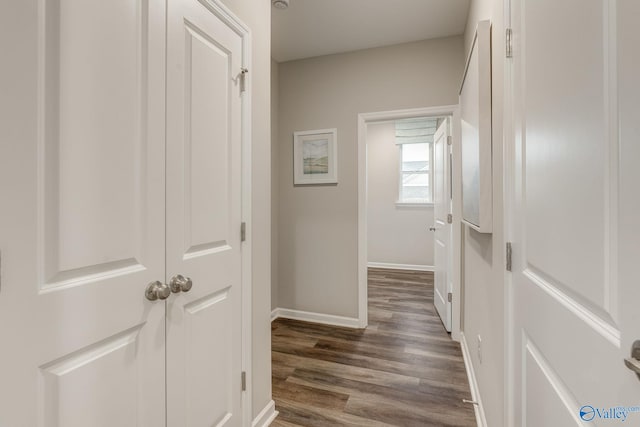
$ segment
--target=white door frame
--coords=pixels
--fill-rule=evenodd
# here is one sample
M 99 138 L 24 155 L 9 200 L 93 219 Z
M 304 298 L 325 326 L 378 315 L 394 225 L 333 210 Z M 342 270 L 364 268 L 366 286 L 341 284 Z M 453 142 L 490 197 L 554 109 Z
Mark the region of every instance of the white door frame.
M 242 150 L 241 169 L 242 182 L 241 211 L 242 221 L 246 226 L 246 239 L 242 243 L 241 253 L 242 277 L 241 281 L 242 303 L 242 369 L 246 376 L 246 387 L 241 400 L 244 427 L 251 427 L 253 418 L 252 397 L 253 390 L 252 373 L 252 323 L 253 319 L 252 312 L 252 220 L 252 126 L 252 74 L 248 74 L 245 83 L 245 91 L 242 96 Z M 251 70 L 251 49 L 252 43 L 250 30 L 241 23 L 236 21 L 242 30 L 243 55 L 242 62 L 246 70 Z
M 246 389 L 242 394 L 241 402 L 242 408 L 242 426 L 249 427 L 252 423 L 252 299 L 252 177 L 252 75 L 251 71 L 252 43 L 251 30 L 220 0 L 198 0 L 204 5 L 215 15 L 236 32 L 242 39 L 242 60 L 243 68 L 249 71 L 246 75 L 245 90 L 241 98 L 241 127 L 242 131 L 241 142 L 242 146 L 241 165 L 242 169 L 241 176 L 242 181 L 241 212 L 242 222 L 246 224 L 246 240 L 242 242 L 241 254 L 242 336 L 242 350 L 241 359 L 242 370 L 246 375 Z
M 502 119 L 503 143 L 503 189 L 504 205 L 503 230 L 504 242 L 512 242 L 514 237 L 515 191 L 515 129 L 513 121 L 513 61 L 503 56 L 502 63 L 504 76 L 503 89 L 503 115 Z M 514 400 L 513 402 L 515 364 L 514 355 L 514 312 L 512 274 L 504 268 L 504 362 L 504 403 L 503 418 L 505 425 L 515 425 Z M 503 28 L 511 28 L 511 0 L 503 0 Z
M 241 252 L 242 278 L 241 282 L 242 302 L 242 369 L 246 376 L 246 388 L 241 399 L 243 419 L 243 426 L 248 427 L 252 425 L 252 395 L 253 391 L 252 372 L 252 323 L 253 319 L 252 312 L 252 187 L 252 87 L 252 75 L 249 71 L 246 77 L 245 90 L 242 96 L 242 125 L 242 150 L 241 169 L 242 182 L 241 211 L 242 221 L 246 226 L 246 238 L 242 245 Z M 252 42 L 250 29 L 231 15 L 235 24 L 234 28 L 241 34 L 243 47 L 243 55 L 242 62 L 246 70 L 251 70 L 251 53 Z
M 452 184 L 454 193 L 453 204 L 453 216 L 454 224 L 459 224 L 461 219 L 460 180 L 459 148 L 460 140 L 460 121 L 458 105 L 448 105 L 443 106 L 363 113 L 358 114 L 358 269 L 358 326 L 363 329 L 368 323 L 367 253 L 367 125 L 373 123 L 415 117 L 432 117 L 448 115 L 452 116 L 453 158 L 453 180 Z M 453 244 L 453 270 L 452 337 L 455 341 L 460 341 L 461 298 L 461 249 L 459 244 Z M 461 242 L 460 227 L 453 226 L 453 243 Z

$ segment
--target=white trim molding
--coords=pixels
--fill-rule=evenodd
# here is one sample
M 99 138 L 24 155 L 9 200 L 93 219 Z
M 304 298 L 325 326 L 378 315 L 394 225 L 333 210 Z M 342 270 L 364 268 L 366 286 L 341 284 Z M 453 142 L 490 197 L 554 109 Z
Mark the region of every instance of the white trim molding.
M 405 208 L 424 209 L 431 209 L 435 206 L 432 202 L 420 203 L 418 203 L 397 201 L 396 200 L 395 205 L 398 208 Z
M 370 268 L 388 269 L 395 270 L 407 270 L 424 271 L 431 272 L 435 271 L 434 266 L 426 265 L 401 264 L 394 263 L 369 262 L 366 265 Z
M 480 395 L 479 389 L 469 351 L 464 333 L 460 332 L 460 343 L 470 388 L 471 394 L 471 400 L 478 404 L 473 404 L 476 419 L 478 427 L 488 427 L 485 414 L 484 409 Z
M 242 371 L 246 373 L 247 381 L 247 388 L 242 394 L 241 400 L 243 409 L 242 414 L 242 425 L 248 427 L 252 416 L 253 400 L 252 401 L 253 386 L 252 357 L 253 359 L 252 340 L 253 331 L 252 290 L 253 283 L 252 272 L 253 263 L 251 238 L 252 228 L 252 152 L 253 135 L 252 128 L 252 102 L 253 98 L 252 79 L 253 74 L 249 74 L 244 91 L 241 95 L 241 208 L 241 221 L 246 224 L 248 239 L 241 244 L 241 265 L 242 277 L 241 281 L 242 307 L 242 315 L 241 338 L 242 346 L 241 363 Z M 252 34 L 250 28 L 244 23 L 220 0 L 199 0 L 201 4 L 227 24 L 242 40 L 242 51 L 241 62 L 244 69 L 252 70 Z
M 270 425 L 274 421 L 278 414 L 275 408 L 275 403 L 272 399 L 260 413 L 256 416 L 251 425 L 253 427 L 266 427 Z
M 271 317 L 271 321 L 280 318 L 290 319 L 335 326 L 354 328 L 361 328 L 358 318 L 347 317 L 341 316 L 297 310 L 282 308 L 277 308 L 272 311 Z

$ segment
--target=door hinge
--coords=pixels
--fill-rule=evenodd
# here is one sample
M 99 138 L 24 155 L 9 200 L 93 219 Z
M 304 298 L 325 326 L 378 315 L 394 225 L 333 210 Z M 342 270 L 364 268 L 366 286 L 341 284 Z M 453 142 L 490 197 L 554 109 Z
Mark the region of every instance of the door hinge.
M 506 58 L 512 58 L 513 56 L 513 36 L 512 29 L 510 28 L 506 28 L 505 33 L 505 50 Z
M 246 373 L 244 370 L 241 374 L 241 385 L 242 391 L 246 391 Z
M 241 224 L 240 237 L 241 235 L 241 242 L 244 242 L 246 239 L 246 224 L 247 223 L 243 222 Z
M 452 144 L 452 136 L 448 135 L 447 138 L 447 145 L 451 146 Z
M 448 302 L 452 302 L 452 294 L 450 291 L 448 294 Z
M 243 67 L 242 69 L 241 67 L 240 78 L 240 92 L 242 93 L 246 91 L 246 74 L 248 73 L 248 69 Z
M 453 218 L 451 213 L 447 214 L 447 222 L 448 224 L 452 224 L 453 222 Z
M 512 271 L 512 243 L 510 242 L 506 242 L 506 270 L 508 271 Z

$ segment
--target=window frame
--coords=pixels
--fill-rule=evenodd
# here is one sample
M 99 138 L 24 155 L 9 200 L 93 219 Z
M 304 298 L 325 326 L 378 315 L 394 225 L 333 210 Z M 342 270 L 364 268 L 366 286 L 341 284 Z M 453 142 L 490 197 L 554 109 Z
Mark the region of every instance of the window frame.
M 398 144 L 398 172 L 397 176 L 398 182 L 398 192 L 396 200 L 396 206 L 403 207 L 428 207 L 433 206 L 433 148 L 433 142 L 426 142 L 428 149 L 428 164 L 429 168 L 427 172 L 416 172 L 421 173 L 428 174 L 429 185 L 428 186 L 428 197 L 427 201 L 423 202 L 407 201 L 403 199 L 403 177 L 406 172 L 403 169 L 403 146 L 412 143 Z

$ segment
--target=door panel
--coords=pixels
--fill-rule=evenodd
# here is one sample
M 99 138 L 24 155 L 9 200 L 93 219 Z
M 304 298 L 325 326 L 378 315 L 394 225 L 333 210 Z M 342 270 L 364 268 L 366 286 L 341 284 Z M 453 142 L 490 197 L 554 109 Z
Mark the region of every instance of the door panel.
M 618 247 L 623 241 L 640 237 L 636 228 L 621 230 L 619 220 L 625 216 L 619 204 L 627 198 L 637 199 L 637 194 L 625 190 L 619 155 L 627 140 L 621 138 L 620 114 L 625 111 L 619 100 L 620 95 L 638 88 L 636 79 L 618 85 L 618 45 L 639 36 L 630 26 L 620 26 L 619 6 L 630 2 L 593 0 L 535 1 L 513 0 L 512 23 L 516 41 L 513 68 L 515 123 L 514 271 L 513 276 L 514 303 L 515 423 L 522 426 L 581 425 L 589 416 L 580 410 L 585 405 L 604 409 L 616 406 L 636 406 L 640 391 L 635 375 L 627 370 L 622 362 L 629 355 L 630 341 L 640 337 L 637 310 L 629 299 L 635 278 L 619 269 L 627 257 Z M 637 130 L 630 132 L 627 138 L 639 138 Z M 628 171 L 625 179 L 640 177 Z
M 182 332 L 185 336 L 184 349 L 185 358 L 186 414 L 187 425 L 236 425 L 239 421 L 238 414 L 233 412 L 233 407 L 236 402 L 236 385 L 240 383 L 240 375 L 234 368 L 234 354 L 230 351 L 234 329 L 228 323 L 233 317 L 233 302 L 228 287 L 184 305 L 182 314 L 184 327 Z
M 141 345 L 140 334 L 143 325 L 139 325 L 131 329 L 101 342 L 87 347 L 40 367 L 43 410 L 43 421 L 45 426 L 136 426 L 147 421 L 138 417 L 138 390 L 145 387 L 139 380 L 137 373 L 145 368 L 141 364 L 141 358 L 136 355 L 136 348 Z
M 222 20 L 214 9 L 196 0 L 184 0 L 169 3 L 168 49 L 167 124 L 167 280 L 177 273 L 190 277 L 193 283 L 191 291 L 174 294 L 168 302 L 167 343 L 168 424 L 178 426 L 240 425 L 241 371 L 241 246 L 240 237 L 241 203 L 241 111 L 240 73 L 242 66 L 242 37 Z
M 21 18 L 1 26 L 2 39 L 21 40 L 3 66 L 2 131 L 0 150 L 0 194 L 13 208 L 1 210 L 0 231 L 2 246 L 2 282 L 0 286 L 0 335 L 3 341 L 0 394 L 0 426 L 52 426 L 165 425 L 165 416 L 156 409 L 164 403 L 164 303 L 145 300 L 144 294 L 147 283 L 164 278 L 164 3 L 156 1 L 130 1 L 60 0 L 12 2 L 8 14 Z
M 527 136 L 524 171 L 527 263 L 532 274 L 541 273 L 553 286 L 579 299 L 613 323 L 610 304 L 612 290 L 605 264 L 605 251 L 609 251 L 608 231 L 612 226 L 608 198 L 612 189 L 608 186 L 611 151 L 611 127 L 616 123 L 610 123 L 611 103 L 610 94 L 616 90 L 609 78 L 613 69 L 609 61 L 609 35 L 603 32 L 610 25 L 602 0 L 557 2 L 545 0 L 525 3 L 522 16 L 526 30 L 523 42 L 526 57 L 524 91 Z M 579 6 L 581 29 L 567 32 L 566 20 L 572 17 Z M 562 257 L 547 249 L 547 235 L 555 236 L 554 245 Z M 580 263 L 584 268 L 573 269 Z M 544 64 L 554 63 L 554 68 Z M 557 40 L 550 46 L 549 40 Z
M 434 281 L 434 304 L 446 330 L 451 331 L 452 312 L 451 304 L 448 300 L 448 295 L 452 290 L 450 269 L 451 257 L 452 228 L 448 221 L 447 216 L 451 211 L 450 153 L 448 138 L 450 134 L 450 119 L 446 118 L 434 134 L 434 162 L 433 166 L 434 204 L 434 262 L 435 266 Z
M 85 2 L 70 0 L 43 2 L 41 34 L 43 38 L 42 73 L 43 138 L 45 186 L 43 194 L 46 244 L 45 255 L 45 286 L 55 286 L 59 281 L 78 280 L 93 273 L 107 273 L 123 266 L 140 265 L 139 252 L 143 214 L 139 202 L 145 165 L 143 161 L 142 121 L 145 78 L 141 76 L 144 57 L 139 54 L 148 10 L 143 9 L 141 1 Z
M 231 139 L 229 133 L 230 73 L 231 59 L 228 53 L 217 46 L 215 41 L 206 36 L 198 29 L 188 23 L 186 28 L 185 67 L 186 84 L 185 89 L 185 182 L 184 186 L 185 224 L 188 254 L 208 249 L 229 249 L 229 199 L 231 187 L 228 161 L 231 150 Z

